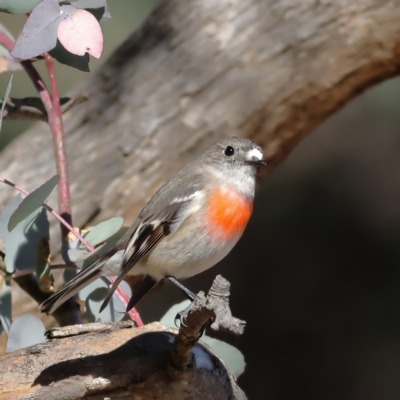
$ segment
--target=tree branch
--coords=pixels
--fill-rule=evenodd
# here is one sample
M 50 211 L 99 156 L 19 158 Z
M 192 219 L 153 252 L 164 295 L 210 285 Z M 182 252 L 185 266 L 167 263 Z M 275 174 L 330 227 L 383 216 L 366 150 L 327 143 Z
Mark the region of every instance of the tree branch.
M 173 351 L 171 357 L 171 362 L 175 370 L 182 371 L 186 369 L 193 361 L 192 350 L 202 336 L 205 324 L 211 319 L 212 321 L 211 328 L 215 330 L 224 330 L 237 335 L 243 334 L 245 322 L 233 317 L 229 307 L 230 283 L 219 274 L 215 279 L 207 296 L 202 292 L 198 293 L 196 300 L 192 302 L 189 306 L 180 316 L 181 322 L 181 326 L 178 334 L 175 338 Z
M 204 399 L 204 388 L 207 388 L 207 399 L 246 399 L 244 395 L 236 385 L 235 380 L 216 356 L 212 355 L 206 347 L 197 344 L 197 352 L 202 361 L 202 368 L 194 367 L 186 370 L 173 379 L 165 373 L 172 348 L 175 331 L 158 323 L 154 323 L 141 328 L 121 329 L 118 323 L 102 331 L 57 339 L 0 356 L 0 386 L 2 390 L 2 400 L 32 397 L 47 400 L 56 398 L 81 399 L 103 399 L 108 396 L 113 399 L 125 399 L 134 396 L 144 399 L 163 398 L 181 399 L 186 397 L 189 389 L 191 399 Z M 33 356 L 36 362 L 30 362 Z

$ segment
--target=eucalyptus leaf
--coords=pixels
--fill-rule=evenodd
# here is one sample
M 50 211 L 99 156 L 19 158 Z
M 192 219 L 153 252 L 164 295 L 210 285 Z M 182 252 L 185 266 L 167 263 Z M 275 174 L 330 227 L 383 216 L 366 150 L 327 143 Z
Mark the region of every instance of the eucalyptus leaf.
M 47 112 L 43 104 L 42 100 L 38 97 L 15 98 L 11 97 L 7 102 L 1 105 L 5 106 L 3 114 L 3 119 L 12 120 L 37 120 L 48 121 Z M 63 97 L 59 99 L 61 106 L 64 106 L 62 112 L 64 113 L 74 106 L 88 99 L 83 96 L 78 96 L 74 98 Z
M 1 109 L 0 120 L 0 134 L 1 132 L 3 117 L 4 109 L 8 98 L 11 90 L 12 85 L 13 75 L 11 75 L 5 94 L 2 105 Z
M 191 304 L 190 300 L 187 299 L 183 301 L 175 304 L 170 307 L 160 320 L 160 322 L 164 325 L 174 328 L 176 328 L 175 321 L 175 319 L 178 313 L 186 309 Z
M 58 39 L 55 46 L 49 53 L 52 57 L 56 59 L 60 63 L 72 67 L 84 72 L 90 72 L 89 64 L 90 60 L 90 57 L 88 53 L 82 56 L 75 55 L 67 51 L 62 45 Z
M 123 222 L 124 222 L 123 218 L 119 217 L 114 217 L 102 222 L 95 226 L 85 235 L 85 239 L 90 245 L 95 246 L 105 241 L 113 235 L 117 233 L 122 226 Z
M 88 9 L 92 9 L 103 8 L 107 6 L 107 1 L 105 0 L 76 0 L 72 2 L 71 3 L 77 8 Z
M 6 351 L 10 352 L 14 351 L 43 342 L 45 339 L 45 328 L 41 320 L 37 317 L 31 314 L 23 314 L 15 319 L 11 325 Z
M 71 248 L 73 249 L 68 249 L 68 256 L 70 260 L 70 261 L 75 262 L 83 261 L 90 253 L 87 250 L 83 249 L 77 249 Z
M 67 253 L 75 259 L 75 264 L 81 269 L 85 268 L 107 252 L 114 247 L 117 242 L 126 232 L 128 228 L 126 227 L 121 227 L 118 231 L 108 238 L 106 242 L 101 246 L 97 247 L 92 253 L 89 253 L 84 246 L 80 242 L 80 248 L 75 250 L 69 250 Z
M 42 0 L 0 0 L 0 11 L 5 12 L 12 14 L 25 14 L 33 10 L 33 8 L 37 6 L 41 1 Z
M 90 265 L 100 257 L 114 247 L 118 240 L 125 234 L 128 229 L 127 227 L 122 227 L 101 246 L 97 247 L 92 253 L 89 253 L 77 239 L 72 242 L 71 245 L 74 249 L 68 251 L 68 255 L 74 257 L 75 259 L 74 263 L 79 269 L 83 269 Z M 64 281 L 70 280 L 77 272 L 77 271 L 70 269 L 66 269 L 64 272 Z M 81 248 L 75 250 L 74 247 L 78 246 L 80 244 Z
M 15 269 L 19 270 L 30 269 L 36 269 L 37 265 L 38 249 L 42 241 L 48 244 L 49 236 L 49 223 L 46 211 L 42 208 L 35 219 L 33 223 L 31 223 L 32 217 L 30 216 L 22 223 L 25 224 L 24 235 L 21 239 L 21 244 L 18 252 L 15 258 Z M 26 224 L 30 225 L 28 230 Z M 42 253 L 40 257 L 44 257 Z M 36 211 L 31 214 L 31 215 L 36 213 Z
M 43 203 L 45 203 L 47 199 L 56 186 L 59 180 L 59 175 L 55 175 L 50 179 L 34 191 L 29 194 L 21 203 L 11 217 L 8 224 L 8 228 L 10 232 L 22 221 L 25 219 L 36 210 L 41 207 Z
M 24 240 L 24 223 L 20 223 L 12 232 L 9 232 L 8 227 L 9 220 L 11 216 L 17 208 L 22 201 L 22 197 L 19 193 L 5 208 L 0 215 L 0 237 L 3 241 L 6 251 L 6 255 L 5 259 L 6 269 L 9 274 L 13 273 L 15 269 L 15 259 L 18 253 L 20 245 Z
M 79 298 L 85 302 L 86 316 L 90 322 L 95 322 L 99 320 L 103 322 L 116 322 L 122 320 L 126 314 L 124 305 L 115 293 L 114 294 L 108 306 L 100 313 L 99 311 L 102 304 L 109 291 L 109 286 L 104 279 L 97 279 L 79 292 Z M 129 285 L 123 281 L 121 285 L 127 295 L 131 297 L 131 291 Z
M 25 219 L 18 224 L 12 232 L 8 232 L 8 224 L 11 216 L 22 201 L 21 195 L 19 195 L 11 201 L 3 211 L 0 216 L 0 238 L 3 240 L 6 251 L 5 261 L 7 272 L 12 273 L 16 270 L 30 269 L 34 269 L 36 265 L 37 244 L 44 238 L 49 238 L 49 223 L 47 217 L 46 212 L 43 208 L 36 210 Z
M 57 40 L 57 32 L 60 22 L 67 17 L 61 13 L 61 8 L 57 1 L 51 0 L 43 0 L 33 9 L 26 22 L 19 36 L 11 53 L 12 56 L 23 60 L 31 59 L 51 50 L 56 46 Z
M 32 227 L 34 225 L 36 220 L 42 212 L 44 208 L 40 207 L 30 214 L 24 221 L 24 232 L 27 233 Z
M 238 349 L 231 345 L 227 343 L 211 337 L 204 335 L 201 339 L 201 341 L 207 344 L 213 351 L 217 355 L 221 358 L 229 369 L 234 375 L 237 378 L 244 372 L 246 364 L 242 353 Z

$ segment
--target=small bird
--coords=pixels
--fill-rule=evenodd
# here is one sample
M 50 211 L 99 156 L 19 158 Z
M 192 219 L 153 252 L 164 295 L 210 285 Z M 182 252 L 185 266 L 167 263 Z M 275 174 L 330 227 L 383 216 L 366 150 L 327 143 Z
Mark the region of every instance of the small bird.
M 128 230 L 112 249 L 81 271 L 39 306 L 42 312 L 51 313 L 87 285 L 102 276 L 117 276 L 100 310 L 106 307 L 118 285 L 128 274 L 144 276 L 135 288 L 127 307 L 127 311 L 134 307 L 153 286 L 166 277 L 183 290 L 190 299 L 196 296 L 176 280 L 193 276 L 215 265 L 229 253 L 243 234 L 252 212 L 255 192 L 256 177 L 261 166 L 266 165 L 261 147 L 246 138 L 229 137 L 216 142 L 174 176 L 154 194 Z

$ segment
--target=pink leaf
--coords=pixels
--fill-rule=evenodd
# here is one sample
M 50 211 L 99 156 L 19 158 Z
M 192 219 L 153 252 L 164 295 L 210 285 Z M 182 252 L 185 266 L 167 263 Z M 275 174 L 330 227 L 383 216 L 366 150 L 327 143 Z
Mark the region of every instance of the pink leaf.
M 65 20 L 60 23 L 57 34 L 60 42 L 66 50 L 75 55 L 83 56 L 86 52 L 97 59 L 100 58 L 103 48 L 103 36 L 100 25 L 95 17 L 89 12 L 83 9 L 74 9 Z M 68 9 L 72 8 L 70 5 Z

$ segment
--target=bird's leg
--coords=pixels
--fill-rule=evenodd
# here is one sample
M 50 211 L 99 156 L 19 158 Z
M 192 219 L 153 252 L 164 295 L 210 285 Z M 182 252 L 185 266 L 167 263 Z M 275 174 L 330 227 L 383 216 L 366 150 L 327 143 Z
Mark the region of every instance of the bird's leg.
M 171 276 L 167 276 L 166 278 L 176 285 L 178 288 L 182 290 L 187 297 L 187 298 L 193 302 L 196 298 L 197 296 L 173 277 Z M 177 322 L 179 319 L 180 325 L 181 326 L 186 326 L 184 322 L 186 316 L 188 311 L 191 306 L 189 305 L 190 306 L 186 309 L 180 312 L 178 312 L 175 318 L 175 325 L 179 328 Z M 208 324 L 209 326 L 209 322 L 208 320 L 201 328 L 199 333 L 201 338 L 206 328 Z
M 189 300 L 193 301 L 196 299 L 196 295 L 191 291 L 183 285 L 172 276 L 167 276 L 166 278 L 176 285 L 178 288 L 182 290 Z

